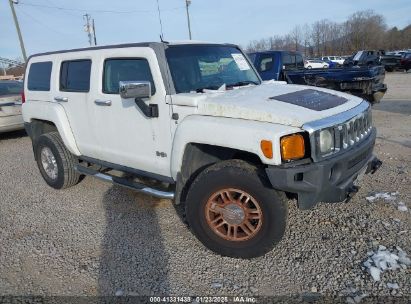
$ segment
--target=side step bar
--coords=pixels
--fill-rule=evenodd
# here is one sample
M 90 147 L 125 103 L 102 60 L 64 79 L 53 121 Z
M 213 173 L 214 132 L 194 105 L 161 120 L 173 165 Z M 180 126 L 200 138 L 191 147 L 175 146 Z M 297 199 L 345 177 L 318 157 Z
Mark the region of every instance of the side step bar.
M 81 165 L 76 165 L 75 170 L 81 174 L 93 176 L 104 181 L 113 183 L 114 184 L 140 192 L 144 193 L 157 198 L 168 199 L 174 199 L 174 192 L 164 191 L 148 187 L 149 186 L 122 178 L 103 173 Z

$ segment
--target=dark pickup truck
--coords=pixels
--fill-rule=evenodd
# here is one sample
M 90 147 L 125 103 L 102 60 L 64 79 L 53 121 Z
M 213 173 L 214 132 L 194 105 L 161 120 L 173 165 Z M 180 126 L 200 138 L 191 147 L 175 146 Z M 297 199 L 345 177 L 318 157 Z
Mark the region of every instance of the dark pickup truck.
M 387 72 L 391 72 L 395 70 L 404 69 L 401 65 L 401 55 L 394 55 L 386 54 L 384 50 L 363 50 L 359 51 L 348 58 L 344 61 L 344 66 L 352 67 L 353 66 L 367 66 L 382 65 Z
M 364 67 L 360 66 L 326 69 L 305 69 L 303 57 L 299 52 L 279 51 L 267 51 L 248 54 L 250 58 L 263 80 L 282 80 L 288 83 L 308 85 L 327 88 L 346 92 L 363 98 L 367 100 L 371 103 L 376 103 L 380 101 L 387 90 L 387 86 L 383 83 L 385 76 L 385 71 L 383 66 L 378 66 Z
M 409 70 L 411 70 L 411 52 L 406 52 L 408 53 L 404 53 L 401 59 L 401 65 L 406 73 Z

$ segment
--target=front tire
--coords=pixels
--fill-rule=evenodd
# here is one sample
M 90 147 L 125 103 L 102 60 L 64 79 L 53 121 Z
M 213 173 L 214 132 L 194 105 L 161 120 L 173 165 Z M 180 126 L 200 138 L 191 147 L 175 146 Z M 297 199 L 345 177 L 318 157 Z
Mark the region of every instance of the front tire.
M 189 190 L 186 203 L 186 217 L 190 227 L 198 239 L 209 249 L 221 255 L 238 258 L 251 258 L 261 256 L 271 250 L 282 238 L 286 229 L 287 209 L 286 198 L 284 194 L 271 188 L 263 171 L 241 160 L 229 160 L 212 165 L 203 171 L 194 181 Z
M 80 174 L 75 170 L 74 165 L 79 162 L 74 155 L 66 148 L 58 132 L 52 132 L 41 135 L 35 142 L 34 147 L 36 161 L 42 176 L 48 185 L 56 189 L 65 189 L 78 183 L 80 179 Z

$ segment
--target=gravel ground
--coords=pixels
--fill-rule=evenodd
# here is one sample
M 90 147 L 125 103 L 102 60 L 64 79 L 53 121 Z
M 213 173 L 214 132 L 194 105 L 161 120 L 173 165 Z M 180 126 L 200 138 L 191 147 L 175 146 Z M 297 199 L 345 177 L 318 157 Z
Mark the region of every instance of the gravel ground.
M 411 92 L 411 69 L 407 73 L 403 72 L 386 73 L 385 83 L 387 84 L 388 90 L 384 98 L 386 100 L 390 99 L 399 100 L 410 100 Z
M 0 295 L 157 295 L 161 294 L 184 295 L 285 295 L 311 293 L 327 295 L 357 295 L 364 293 L 371 295 L 411 295 L 411 268 L 384 272 L 380 282 L 374 282 L 371 277 L 361 266 L 367 258 L 367 252 L 383 245 L 389 249 L 399 246 L 411 256 L 411 181 L 411 92 L 408 100 L 389 99 L 374 108 L 374 123 L 379 129 L 375 152 L 384 162 L 383 166 L 374 176 L 365 176 L 360 191 L 349 203 L 319 204 L 312 210 L 302 211 L 297 209 L 294 202 L 290 202 L 288 226 L 284 239 L 275 249 L 263 257 L 251 260 L 239 260 L 218 256 L 205 249 L 188 230 L 169 201 L 155 199 L 87 177 L 75 187 L 61 191 L 52 190 L 43 182 L 33 158 L 30 139 L 20 132 L 0 136 Z M 407 212 L 399 211 L 395 203 L 382 201 L 370 203 L 364 198 L 373 191 L 399 192 L 397 202 L 402 201 L 409 207 Z M 398 283 L 399 289 L 393 291 L 387 287 L 387 283 Z

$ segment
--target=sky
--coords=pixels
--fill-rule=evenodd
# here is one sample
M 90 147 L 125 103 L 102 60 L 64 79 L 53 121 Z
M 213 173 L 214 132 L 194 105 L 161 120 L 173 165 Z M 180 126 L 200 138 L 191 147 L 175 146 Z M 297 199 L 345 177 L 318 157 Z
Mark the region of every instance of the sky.
M 292 1 L 268 0 L 192 0 L 190 7 L 192 34 L 194 40 L 235 43 L 244 46 L 251 40 L 286 34 L 296 25 L 309 24 L 321 19 L 327 19 L 337 22 L 345 21 L 349 15 L 357 11 L 371 9 L 384 16 L 389 27 L 395 26 L 402 28 L 411 23 L 411 0 L 296 0 Z M 150 41 L 159 41 L 160 29 L 156 0 L 125 0 L 119 1 L 103 0 L 20 0 L 15 6 L 26 49 L 28 55 L 40 52 L 88 46 L 88 38 L 84 28 L 83 14 L 88 13 L 95 19 L 97 41 L 98 45 Z M 188 40 L 187 18 L 185 8 L 185 0 L 158 0 L 160 6 L 164 40 Z M 17 34 L 9 5 L 8 0 L 0 0 L 0 57 L 12 59 L 22 57 Z M 64 9 L 50 8 L 59 7 Z

